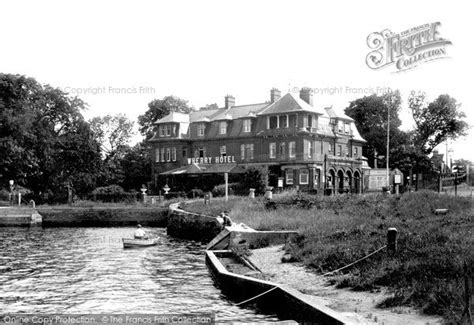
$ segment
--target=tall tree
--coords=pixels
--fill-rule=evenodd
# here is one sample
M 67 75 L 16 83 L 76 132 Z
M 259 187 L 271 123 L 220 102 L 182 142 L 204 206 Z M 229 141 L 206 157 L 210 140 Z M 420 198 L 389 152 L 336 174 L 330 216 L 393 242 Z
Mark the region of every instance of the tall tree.
M 168 114 L 173 111 L 176 112 L 188 113 L 192 111 L 192 108 L 189 106 L 187 101 L 174 96 L 167 96 L 162 99 L 155 99 L 148 104 L 148 110 L 142 115 L 138 116 L 139 130 L 146 139 L 150 139 L 154 133 L 154 124 L 156 120 L 160 119 Z
M 142 184 L 147 184 L 148 181 L 150 181 L 151 169 L 151 165 L 150 150 L 146 144 L 147 143 L 142 142 L 135 145 L 127 150 L 124 156 L 121 160 L 121 168 L 124 172 L 125 176 L 121 184 L 122 187 L 127 190 L 136 190 L 140 189 Z
M 43 86 L 33 79 L 22 76 L 6 74 L 0 74 L 0 152 L 1 156 L 0 165 L 1 183 L 13 179 L 22 185 L 28 187 L 36 192 L 64 193 L 64 187 L 72 187 L 74 183 L 80 184 L 80 190 L 85 190 L 94 186 L 96 174 L 100 167 L 100 155 L 99 146 L 81 113 L 86 105 L 80 99 L 68 97 L 64 92 L 49 86 Z
M 415 145 L 426 154 L 430 154 L 435 147 L 448 138 L 454 139 L 467 134 L 468 124 L 464 121 L 465 115 L 460 109 L 460 104 L 453 98 L 448 95 L 441 95 L 432 102 L 426 105 L 426 97 L 425 93 L 412 91 L 409 97 L 409 106 L 412 112 L 416 127 L 414 139 Z
M 401 142 L 406 142 L 406 135 L 399 129 L 401 122 L 399 115 L 401 104 L 401 97 L 398 90 L 393 92 L 389 92 L 379 96 L 375 94 L 361 98 L 351 102 L 345 110 L 346 114 L 354 119 L 356 125 L 362 137 L 367 140 L 367 146 L 364 147 L 363 152 L 365 157 L 369 158 L 369 165 L 373 167 L 374 157 L 381 155 L 385 156 L 386 152 L 387 142 L 386 144 L 388 125 L 388 115 L 390 115 L 390 146 L 391 150 L 396 149 Z
M 89 123 L 97 139 L 101 143 L 101 147 L 104 157 L 115 155 L 122 156 L 121 152 L 128 146 L 134 133 L 133 130 L 134 122 L 129 119 L 123 114 L 119 114 L 112 116 L 111 114 L 101 117 L 95 117 L 90 120 Z

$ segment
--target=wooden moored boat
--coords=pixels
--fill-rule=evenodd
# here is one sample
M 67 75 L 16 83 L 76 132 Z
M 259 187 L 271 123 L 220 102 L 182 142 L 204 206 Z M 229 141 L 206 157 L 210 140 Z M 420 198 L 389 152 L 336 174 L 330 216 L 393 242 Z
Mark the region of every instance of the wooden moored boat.
M 157 238 L 145 239 L 144 239 L 122 238 L 124 248 L 134 248 L 145 247 L 154 246 L 158 244 L 158 240 Z

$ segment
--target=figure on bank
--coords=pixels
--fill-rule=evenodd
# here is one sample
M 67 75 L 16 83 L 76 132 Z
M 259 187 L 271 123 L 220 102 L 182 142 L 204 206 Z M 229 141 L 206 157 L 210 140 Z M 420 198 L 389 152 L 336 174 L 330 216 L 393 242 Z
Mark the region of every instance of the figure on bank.
M 139 224 L 138 223 L 137 228 L 134 234 L 134 238 L 137 239 L 147 239 L 148 237 L 145 231 L 141 225 Z

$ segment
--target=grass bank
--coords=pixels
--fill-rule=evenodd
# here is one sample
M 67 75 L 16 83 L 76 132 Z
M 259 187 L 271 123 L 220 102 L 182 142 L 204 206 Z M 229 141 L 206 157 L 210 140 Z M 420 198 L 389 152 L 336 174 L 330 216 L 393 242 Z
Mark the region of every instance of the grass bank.
M 229 210 L 231 219 L 236 222 L 242 222 L 258 230 L 297 230 L 302 235 L 287 247 L 289 252 L 313 271 L 320 274 L 340 268 L 372 252 L 386 244 L 386 235 L 388 227 L 395 227 L 399 230 L 398 252 L 394 257 L 383 251 L 331 278 L 339 287 L 349 287 L 355 290 L 377 290 L 380 286 L 389 287 L 394 294 L 382 303 L 380 307 L 390 307 L 408 305 L 417 307 L 427 314 L 441 315 L 450 323 L 459 323 L 464 307 L 464 276 L 463 263 L 466 262 L 471 273 L 471 282 L 474 265 L 474 213 L 471 199 L 438 194 L 433 192 L 418 191 L 397 197 L 378 194 L 359 196 L 343 196 L 325 197 L 289 192 L 275 196 L 276 209 L 266 210 L 263 200 L 233 197 L 224 205 L 223 201 L 215 199 L 208 207 L 199 202 L 187 205 L 186 210 L 212 215 L 216 215 L 224 209 Z M 439 208 L 449 209 L 448 215 L 436 215 L 433 211 Z

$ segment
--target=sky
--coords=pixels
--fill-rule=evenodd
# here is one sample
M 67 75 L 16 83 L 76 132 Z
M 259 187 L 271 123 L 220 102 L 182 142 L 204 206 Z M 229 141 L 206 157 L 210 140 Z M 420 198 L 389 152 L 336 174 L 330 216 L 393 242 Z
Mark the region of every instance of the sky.
M 283 94 L 305 86 L 313 88 L 315 106 L 332 106 L 341 111 L 353 100 L 375 92 L 380 94 L 389 89 L 402 91 L 402 128 L 408 130 L 414 126 L 407 104 L 409 92 L 413 90 L 426 92 L 430 101 L 442 94 L 448 94 L 457 99 L 467 116 L 466 120 L 470 126 L 474 125 L 472 81 L 474 47 L 471 37 L 469 1 L 404 1 L 388 2 L 382 7 L 380 1 L 322 1 L 286 0 L 192 1 L 185 0 L 163 1 L 91 1 L 87 0 L 53 1 L 0 1 L 0 72 L 25 75 L 78 96 L 88 103 L 89 107 L 84 116 L 89 119 L 95 116 L 123 113 L 134 121 L 147 110 L 147 105 L 152 99 L 173 95 L 184 99 L 197 108 L 214 103 L 223 106 L 225 94 L 235 95 L 237 105 L 269 101 L 271 87 L 279 88 Z M 438 34 L 453 43 L 445 47 L 446 58 L 423 63 L 412 69 L 400 72 L 393 66 L 377 70 L 367 67 L 366 58 L 371 49 L 366 45 L 369 34 L 387 29 L 396 33 L 439 21 Z M 474 129 L 470 128 L 468 136 L 448 142 L 449 158 L 474 160 L 472 144 Z M 446 147 L 444 143 L 439 150 L 445 154 Z

